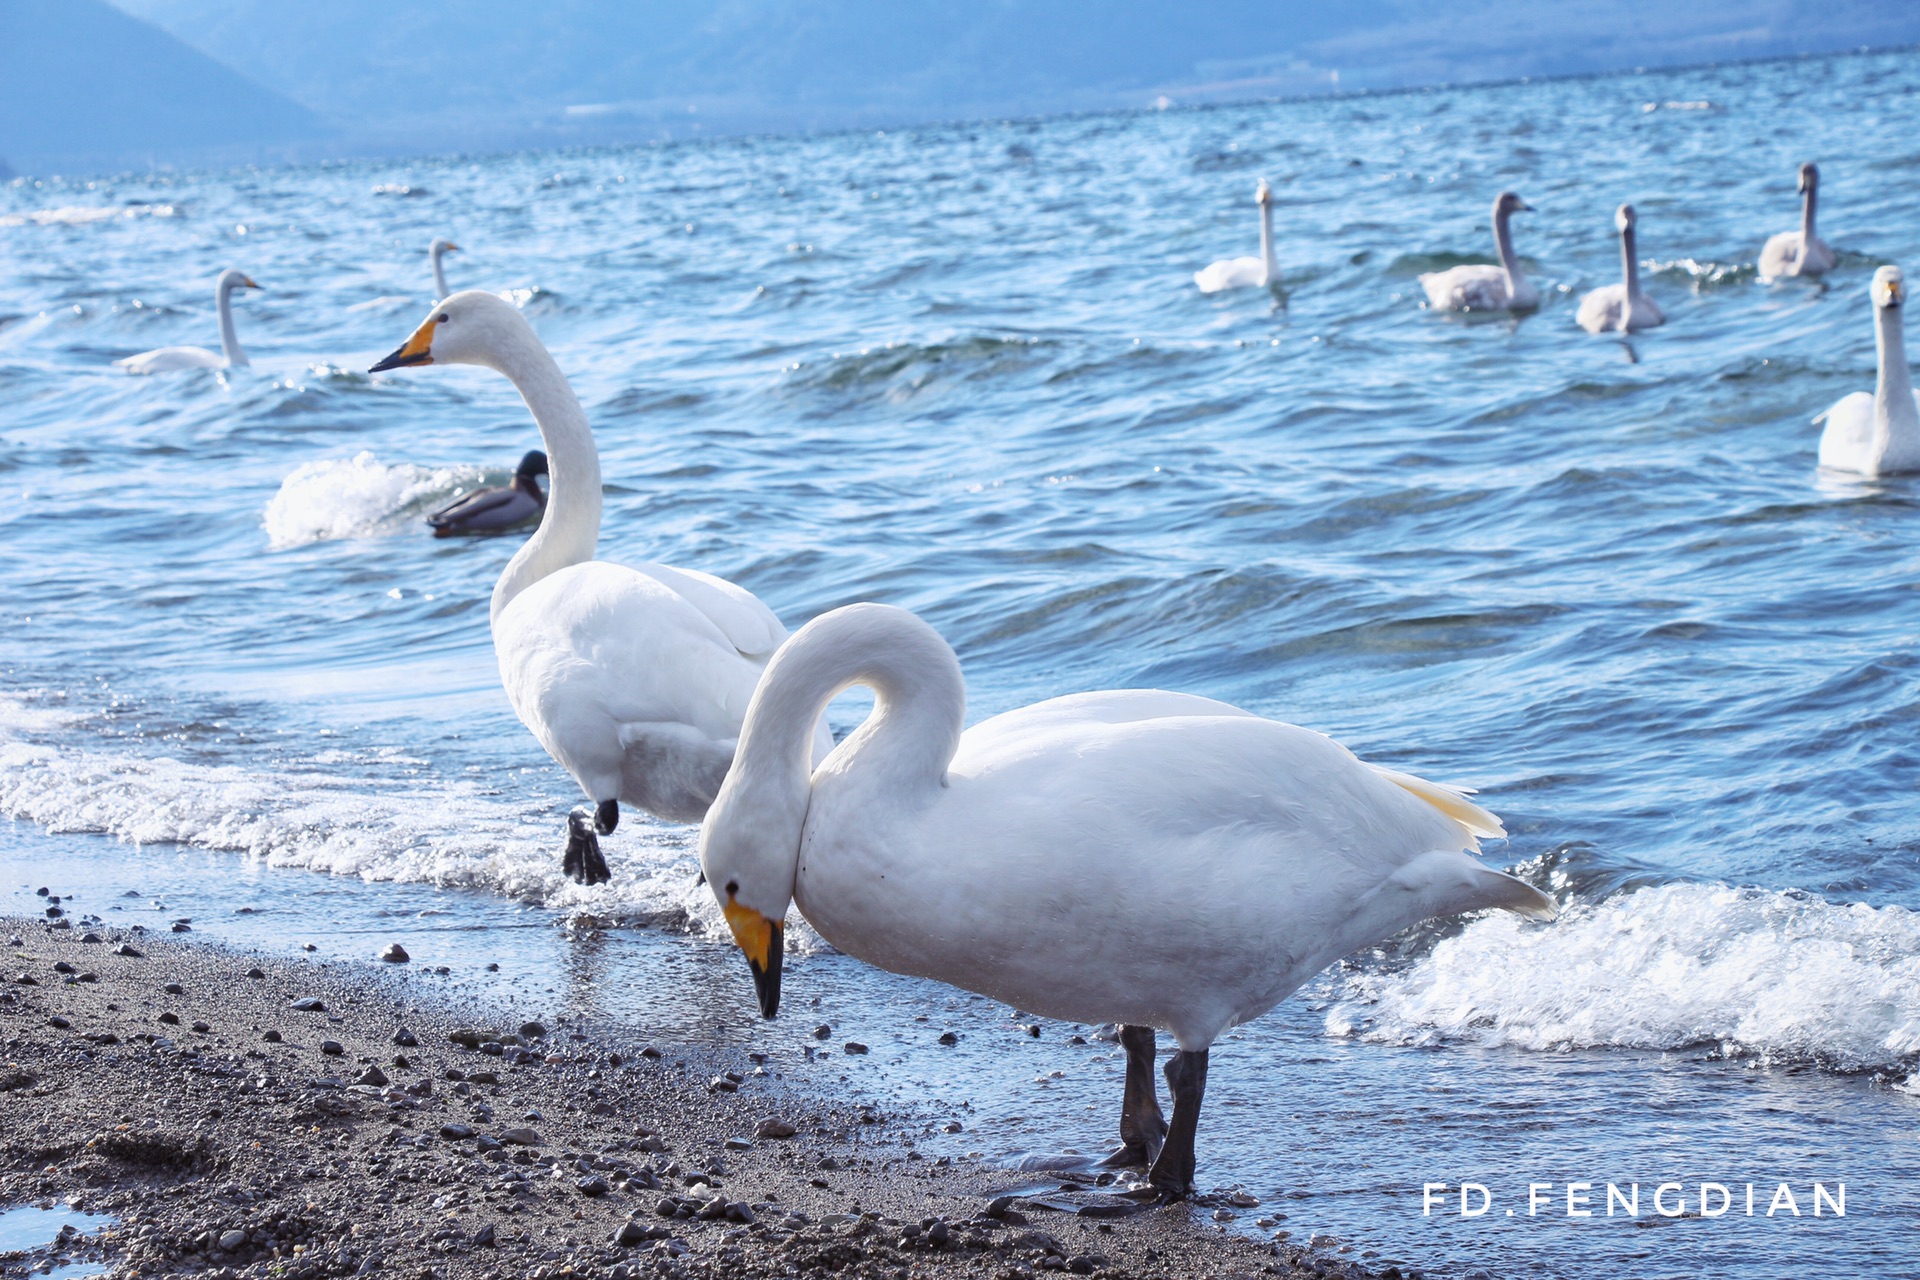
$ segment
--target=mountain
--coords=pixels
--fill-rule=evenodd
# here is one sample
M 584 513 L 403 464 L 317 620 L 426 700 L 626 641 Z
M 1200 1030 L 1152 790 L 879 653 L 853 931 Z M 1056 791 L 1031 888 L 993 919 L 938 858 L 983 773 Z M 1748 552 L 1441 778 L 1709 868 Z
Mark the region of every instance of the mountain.
M 0 0 L 0 156 L 24 172 L 145 162 L 151 157 L 252 157 L 270 149 L 321 138 L 326 130 L 312 111 L 249 80 L 159 28 L 99 0 Z

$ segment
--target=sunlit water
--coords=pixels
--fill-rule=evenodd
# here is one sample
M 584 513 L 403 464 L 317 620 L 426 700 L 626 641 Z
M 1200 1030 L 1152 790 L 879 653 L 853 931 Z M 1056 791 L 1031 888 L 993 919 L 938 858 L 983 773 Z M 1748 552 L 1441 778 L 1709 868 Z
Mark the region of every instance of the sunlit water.
M 606 844 L 616 883 L 582 891 L 559 876 L 561 814 L 580 798 L 513 717 L 496 683 L 485 605 L 514 541 L 434 542 L 419 515 L 479 481 L 499 482 L 536 436 L 510 385 L 479 369 L 363 374 L 426 314 L 428 239 L 453 237 L 452 283 L 514 292 L 589 406 L 609 483 L 601 554 L 702 567 L 749 585 L 792 623 L 861 598 L 918 609 L 956 645 L 977 717 L 1071 689 L 1149 684 L 1207 694 L 1332 733 L 1377 762 L 1479 787 L 1513 834 L 1487 851 L 1563 899 L 1554 926 L 1489 919 L 1426 929 L 1335 971 L 1216 1048 L 1202 1133 L 1202 1182 L 1250 1189 L 1297 1243 L 1318 1234 L 1444 1275 L 1886 1274 L 1909 1264 L 1920 1160 L 1920 808 L 1915 805 L 1920 481 L 1853 482 L 1816 472 L 1814 414 L 1873 378 L 1867 279 L 1879 261 L 1920 262 L 1920 82 L 1908 55 L 1878 56 L 1298 104 L 628 150 L 36 183 L 0 187 L 0 487 L 9 616 L 0 634 L 0 790 L 11 910 L 46 883 L 110 923 L 188 915 L 217 938 L 365 956 L 391 935 L 462 973 L 491 958 L 604 1020 L 762 1047 L 798 1065 L 817 1017 L 873 1046 L 848 1085 L 914 1105 L 971 1103 L 964 1131 L 921 1148 L 1000 1160 L 1109 1142 L 1120 1091 L 1112 1048 L 1052 1025 L 1032 1040 L 1002 1007 L 818 953 L 797 956 L 780 1022 L 753 1024 L 745 968 L 708 938 L 689 831 L 629 818 Z M 1503 186 L 1534 203 L 1516 237 L 1547 298 L 1536 317 L 1467 323 L 1423 310 L 1417 272 L 1489 256 L 1486 209 Z M 1617 273 L 1611 209 L 1632 199 L 1666 328 L 1623 342 L 1576 329 L 1577 296 Z M 1754 1217 L 1568 1219 L 1565 1183 L 1757 1187 Z M 216 345 L 210 281 L 234 264 L 269 288 L 237 303 L 252 370 L 126 377 L 110 360 L 165 343 Z M 1795 164 L 1823 163 L 1823 235 L 1842 252 L 1830 284 L 1762 285 L 1750 267 L 1766 234 L 1796 226 Z M 1255 291 L 1202 297 L 1189 273 L 1258 246 L 1251 188 L 1275 181 L 1284 306 Z M 1489 1214 L 1421 1213 L 1423 1183 L 1487 1183 Z M 585 950 L 548 925 L 580 912 L 623 924 Z M 1847 1182 L 1847 1217 L 1812 1217 L 1813 1182 Z M 1784 1180 L 1803 1216 L 1763 1213 Z M 1526 1216 L 1528 1183 L 1554 1183 L 1540 1214 Z

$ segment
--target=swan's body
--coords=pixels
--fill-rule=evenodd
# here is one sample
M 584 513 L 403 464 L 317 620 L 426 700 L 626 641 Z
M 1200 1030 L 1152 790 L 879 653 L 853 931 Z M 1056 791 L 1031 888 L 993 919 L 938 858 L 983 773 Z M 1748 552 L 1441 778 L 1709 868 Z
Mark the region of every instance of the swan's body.
M 260 289 L 258 285 L 240 271 L 229 269 L 222 271 L 216 283 L 216 305 L 223 351 L 216 353 L 200 347 L 186 346 L 164 347 L 114 361 L 114 365 L 132 374 L 144 375 L 186 369 L 219 369 L 231 367 L 248 367 L 250 363 L 237 338 L 231 307 L 232 292 L 236 289 Z
M 1492 220 L 1498 264 L 1471 264 L 1456 266 L 1445 271 L 1422 274 L 1419 279 L 1433 309 L 1470 311 L 1531 310 L 1539 305 L 1538 290 L 1524 275 L 1511 239 L 1510 218 L 1513 213 L 1533 210 L 1514 192 L 1501 192 L 1494 202 Z
M 1039 1014 L 1078 1023 L 1120 1023 L 1135 1035 L 1128 1052 L 1151 1063 L 1152 1027 L 1170 1030 L 1181 1045 L 1172 1136 L 1152 1175 L 1176 1194 L 1191 1181 L 1191 1121 L 1180 1114 L 1210 1044 L 1224 1029 L 1261 1015 L 1336 958 L 1432 916 L 1493 907 L 1550 915 L 1546 896 L 1468 856 L 1479 836 L 1503 834 L 1498 821 L 1457 791 L 1366 765 L 1328 737 L 1195 696 L 1144 690 L 1080 693 L 1005 713 L 962 733 L 965 689 L 957 659 L 934 631 L 909 612 L 859 604 L 827 613 L 798 632 L 769 663 L 741 733 L 739 758 L 702 828 L 702 866 L 760 983 L 763 1013 L 777 1010 L 780 925 L 790 899 L 830 944 L 886 969 L 947 982 Z M 808 727 L 833 694 L 854 683 L 876 691 L 873 715 L 809 776 Z M 1150 1158 L 1158 1103 L 1131 1084 L 1122 1134 Z
M 1759 274 L 1766 279 L 1800 276 L 1818 276 L 1831 269 L 1837 261 L 1834 251 L 1819 238 L 1815 231 L 1819 176 L 1817 166 L 1811 162 L 1800 165 L 1798 188 L 1803 197 L 1801 228 L 1796 232 L 1778 233 L 1767 240 L 1759 260 Z
M 1616 224 L 1620 233 L 1623 262 L 1623 282 L 1591 290 L 1582 299 L 1576 317 L 1579 325 L 1591 333 L 1630 332 L 1663 325 L 1666 319 L 1660 308 L 1641 291 L 1638 276 L 1636 227 L 1637 219 L 1632 206 L 1624 204 L 1616 212 Z
M 613 830 L 621 800 L 677 822 L 702 818 L 731 763 L 739 728 L 761 670 L 787 633 L 772 612 L 746 589 L 710 575 L 648 563 L 629 567 L 593 560 L 601 514 L 601 469 L 588 422 L 564 375 L 518 310 L 493 294 L 468 290 L 443 301 L 403 347 L 374 370 L 437 362 L 481 364 L 509 377 L 530 407 L 546 446 L 551 482 L 542 524 L 506 567 L 494 589 L 490 617 L 503 684 L 516 713 L 594 803 L 594 811 L 571 814 L 567 870 L 589 884 L 609 878 L 594 836 Z M 832 746 L 823 724 L 816 724 L 809 739 L 817 756 Z
M 1271 287 L 1279 283 L 1280 277 L 1274 254 L 1272 219 L 1272 199 L 1270 185 L 1263 179 L 1258 184 L 1255 197 L 1261 220 L 1261 253 L 1259 257 L 1242 257 L 1216 261 L 1194 275 L 1195 282 L 1202 293 L 1213 293 L 1241 287 Z
M 546 499 L 538 484 L 538 477 L 548 475 L 548 463 L 544 452 L 534 450 L 523 457 L 510 484 L 504 487 L 481 489 L 429 514 L 426 519 L 437 537 L 495 532 L 511 528 L 537 518 L 544 512 Z
M 1905 293 L 1903 275 L 1898 267 L 1884 266 L 1877 270 L 1871 288 L 1876 320 L 1878 371 L 1875 393 L 1855 392 L 1841 399 L 1827 411 L 1818 456 L 1820 466 L 1854 472 L 1871 477 L 1886 474 L 1920 471 L 1920 397 L 1913 388 L 1904 348 L 1903 319 Z

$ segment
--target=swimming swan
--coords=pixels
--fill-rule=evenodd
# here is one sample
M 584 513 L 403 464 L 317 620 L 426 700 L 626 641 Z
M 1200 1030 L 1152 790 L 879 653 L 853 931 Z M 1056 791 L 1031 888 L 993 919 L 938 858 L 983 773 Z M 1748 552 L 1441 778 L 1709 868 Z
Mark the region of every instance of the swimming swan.
M 449 297 L 451 292 L 447 285 L 444 273 L 442 259 L 447 252 L 461 252 L 458 245 L 443 238 L 435 238 L 429 246 L 430 262 L 434 283 L 436 301 Z
M 1456 266 L 1445 271 L 1422 274 L 1419 279 L 1434 310 L 1532 310 L 1539 305 L 1538 290 L 1525 278 L 1513 247 L 1509 223 L 1512 213 L 1534 210 L 1514 192 L 1504 191 L 1497 196 L 1493 206 L 1492 220 L 1498 264 L 1473 264 Z
M 550 464 L 550 490 L 542 523 L 506 566 L 493 591 L 489 617 L 503 684 L 516 713 L 594 803 L 571 812 L 563 867 L 572 878 L 591 885 L 611 878 L 596 839 L 616 828 L 621 800 L 674 821 L 699 821 L 731 764 L 743 717 L 763 666 L 787 635 L 776 616 L 749 591 L 712 575 L 653 564 L 622 566 L 593 559 L 600 523 L 602 497 L 599 459 L 585 414 L 564 375 L 516 307 L 492 294 L 469 289 L 442 301 L 404 344 L 370 371 L 440 363 L 480 364 L 513 381 L 537 422 Z M 824 725 L 811 726 L 814 753 L 823 756 L 832 744 Z
M 515 527 L 544 513 L 546 499 L 538 484 L 538 478 L 549 473 L 546 455 L 537 449 L 523 455 L 510 485 L 477 490 L 425 517 L 437 537 L 496 532 Z
M 1621 204 L 1616 213 L 1616 224 L 1621 236 L 1624 282 L 1593 289 L 1583 297 L 1576 318 L 1581 327 L 1594 334 L 1617 331 L 1631 332 L 1664 324 L 1665 318 L 1659 307 L 1640 291 L 1636 253 L 1636 216 L 1631 204 Z
M 1240 287 L 1269 287 L 1279 284 L 1280 277 L 1273 251 L 1271 189 L 1266 179 L 1258 182 L 1255 199 L 1260 211 L 1261 227 L 1261 253 L 1259 258 L 1243 257 L 1216 261 L 1194 275 L 1195 282 L 1202 293 L 1213 293 Z
M 1798 190 L 1803 196 L 1802 222 L 1800 231 L 1776 234 L 1767 240 L 1759 260 L 1759 274 L 1766 279 L 1823 274 L 1835 265 L 1837 255 L 1814 233 L 1819 175 L 1816 164 L 1809 162 L 1799 166 Z
M 220 355 L 200 347 L 184 346 L 164 347 L 117 360 L 112 363 L 130 373 L 142 375 L 193 368 L 209 368 L 248 367 L 250 363 L 237 338 L 231 308 L 231 296 L 235 289 L 261 289 L 252 279 L 238 270 L 226 269 L 219 275 L 216 285 L 217 311 L 223 351 Z
M 1089 692 L 1050 700 L 993 717 L 963 732 L 966 690 L 957 658 L 931 626 L 898 607 L 862 603 L 830 611 L 799 630 L 768 663 L 741 730 L 738 757 L 701 829 L 702 869 L 753 972 L 762 1014 L 778 1012 L 784 919 L 790 900 L 831 945 L 889 971 L 937 979 L 1057 1020 L 1120 1024 L 1128 1061 L 1118 1160 L 1151 1164 L 1150 1181 L 1168 1196 L 1188 1192 L 1210 1043 L 1225 1029 L 1261 1015 L 1334 960 L 1430 917 L 1496 907 L 1545 918 L 1554 912 L 1548 896 L 1469 857 L 1479 837 L 1504 834 L 1498 820 L 1456 790 L 1365 764 L 1328 737 L 1200 697 L 1150 690 Z M 835 693 L 858 683 L 875 691 L 872 715 L 817 768 L 809 769 L 812 724 Z M 1175 1105 L 1170 1127 L 1163 1121 L 1152 1078 L 1155 1027 L 1172 1031 L 1180 1047 L 1165 1069 Z
M 1860 473 L 1870 477 L 1901 472 L 1920 471 L 1920 396 L 1913 390 L 1903 342 L 1904 278 L 1899 267 L 1889 265 L 1878 268 L 1869 289 L 1875 308 L 1878 361 L 1877 383 L 1875 393 L 1855 392 L 1842 398 L 1827 411 L 1817 459 L 1821 466 Z

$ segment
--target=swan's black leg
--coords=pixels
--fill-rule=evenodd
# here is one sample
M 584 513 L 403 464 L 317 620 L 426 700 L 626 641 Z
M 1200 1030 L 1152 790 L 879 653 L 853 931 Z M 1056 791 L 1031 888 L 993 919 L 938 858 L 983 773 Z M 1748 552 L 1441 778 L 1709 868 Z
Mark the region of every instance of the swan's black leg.
M 604 883 L 611 879 L 610 872 L 599 848 L 593 815 L 583 806 L 573 810 L 568 817 L 568 841 L 563 859 L 563 869 L 568 876 L 579 883 L 590 885 Z
M 594 817 L 595 828 L 599 834 L 611 834 L 616 828 L 619 821 L 619 801 L 615 798 L 601 801 L 596 806 Z
M 1112 1166 L 1143 1166 L 1152 1164 L 1160 1152 L 1168 1127 L 1157 1097 L 1157 1083 L 1154 1072 L 1156 1049 L 1155 1031 L 1150 1027 L 1123 1025 L 1119 1031 L 1119 1040 L 1128 1055 L 1120 1127 L 1122 1147 L 1103 1162 Z
M 1208 1050 L 1179 1051 L 1169 1059 L 1164 1071 L 1174 1099 L 1173 1114 L 1164 1145 L 1149 1172 L 1149 1182 L 1168 1199 L 1182 1199 L 1192 1192 L 1195 1167 L 1194 1144 L 1207 1073 Z

